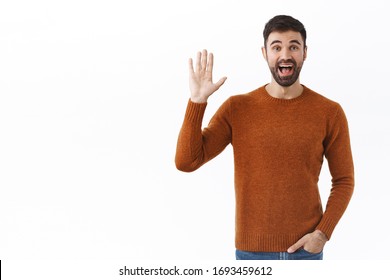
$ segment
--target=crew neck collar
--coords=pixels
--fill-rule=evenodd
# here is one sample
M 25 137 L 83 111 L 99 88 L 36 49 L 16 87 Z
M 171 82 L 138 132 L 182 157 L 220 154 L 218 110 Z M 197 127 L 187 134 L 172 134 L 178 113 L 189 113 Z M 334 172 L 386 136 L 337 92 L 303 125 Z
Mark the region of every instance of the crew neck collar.
M 260 88 L 261 92 L 261 96 L 266 100 L 272 102 L 282 104 L 289 104 L 299 102 L 305 99 L 309 93 L 309 90 L 305 85 L 301 84 L 303 86 L 303 90 L 301 94 L 298 96 L 294 98 L 288 99 L 277 98 L 272 96 L 267 92 L 266 87 L 269 84 L 266 84 Z

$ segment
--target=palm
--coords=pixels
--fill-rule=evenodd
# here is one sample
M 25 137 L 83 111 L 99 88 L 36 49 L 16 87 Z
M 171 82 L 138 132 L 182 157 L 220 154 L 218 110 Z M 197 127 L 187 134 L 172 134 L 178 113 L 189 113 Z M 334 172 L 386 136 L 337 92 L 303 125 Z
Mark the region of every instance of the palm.
M 209 96 L 215 92 L 225 81 L 226 77 L 221 78 L 217 83 L 213 83 L 212 79 L 213 61 L 213 55 L 211 52 L 208 56 L 206 50 L 203 50 L 203 52 L 197 54 L 197 59 L 196 68 L 194 72 L 192 59 L 189 60 L 189 73 L 190 71 L 189 80 L 189 84 L 191 92 L 191 100 L 197 102 L 206 102 Z

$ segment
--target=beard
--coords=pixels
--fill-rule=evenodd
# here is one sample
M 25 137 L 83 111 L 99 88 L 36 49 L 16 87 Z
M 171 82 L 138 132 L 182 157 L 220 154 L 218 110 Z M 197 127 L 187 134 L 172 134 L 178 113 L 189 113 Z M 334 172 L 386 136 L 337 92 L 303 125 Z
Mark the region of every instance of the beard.
M 288 60 L 281 60 L 276 63 L 274 67 L 269 66 L 272 75 L 274 79 L 280 86 L 284 87 L 288 87 L 292 85 L 298 80 L 303 63 L 299 66 L 297 66 L 297 64 L 295 60 L 291 59 L 286 59 Z M 290 71 L 288 72 L 293 72 L 289 75 L 283 75 L 281 74 L 280 65 L 282 64 L 291 64 L 293 65 Z

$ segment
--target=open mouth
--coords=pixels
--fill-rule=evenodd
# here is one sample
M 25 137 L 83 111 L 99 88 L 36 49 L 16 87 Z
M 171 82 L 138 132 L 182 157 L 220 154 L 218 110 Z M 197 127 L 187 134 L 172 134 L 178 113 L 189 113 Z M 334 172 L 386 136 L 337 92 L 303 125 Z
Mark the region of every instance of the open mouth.
M 278 67 L 278 71 L 280 76 L 289 76 L 293 74 L 294 69 L 294 65 L 292 64 L 280 64 Z

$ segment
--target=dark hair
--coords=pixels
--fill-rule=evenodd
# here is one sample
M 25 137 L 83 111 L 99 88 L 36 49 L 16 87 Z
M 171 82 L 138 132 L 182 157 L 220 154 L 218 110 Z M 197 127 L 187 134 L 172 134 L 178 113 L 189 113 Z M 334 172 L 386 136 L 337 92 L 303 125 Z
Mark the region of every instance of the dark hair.
M 277 15 L 268 21 L 265 26 L 263 33 L 264 40 L 264 44 L 265 48 L 268 38 L 270 34 L 271 33 L 275 31 L 281 32 L 290 31 L 295 31 L 300 33 L 302 37 L 304 42 L 304 46 L 306 47 L 306 31 L 304 25 L 298 20 L 290 16 L 284 15 Z

